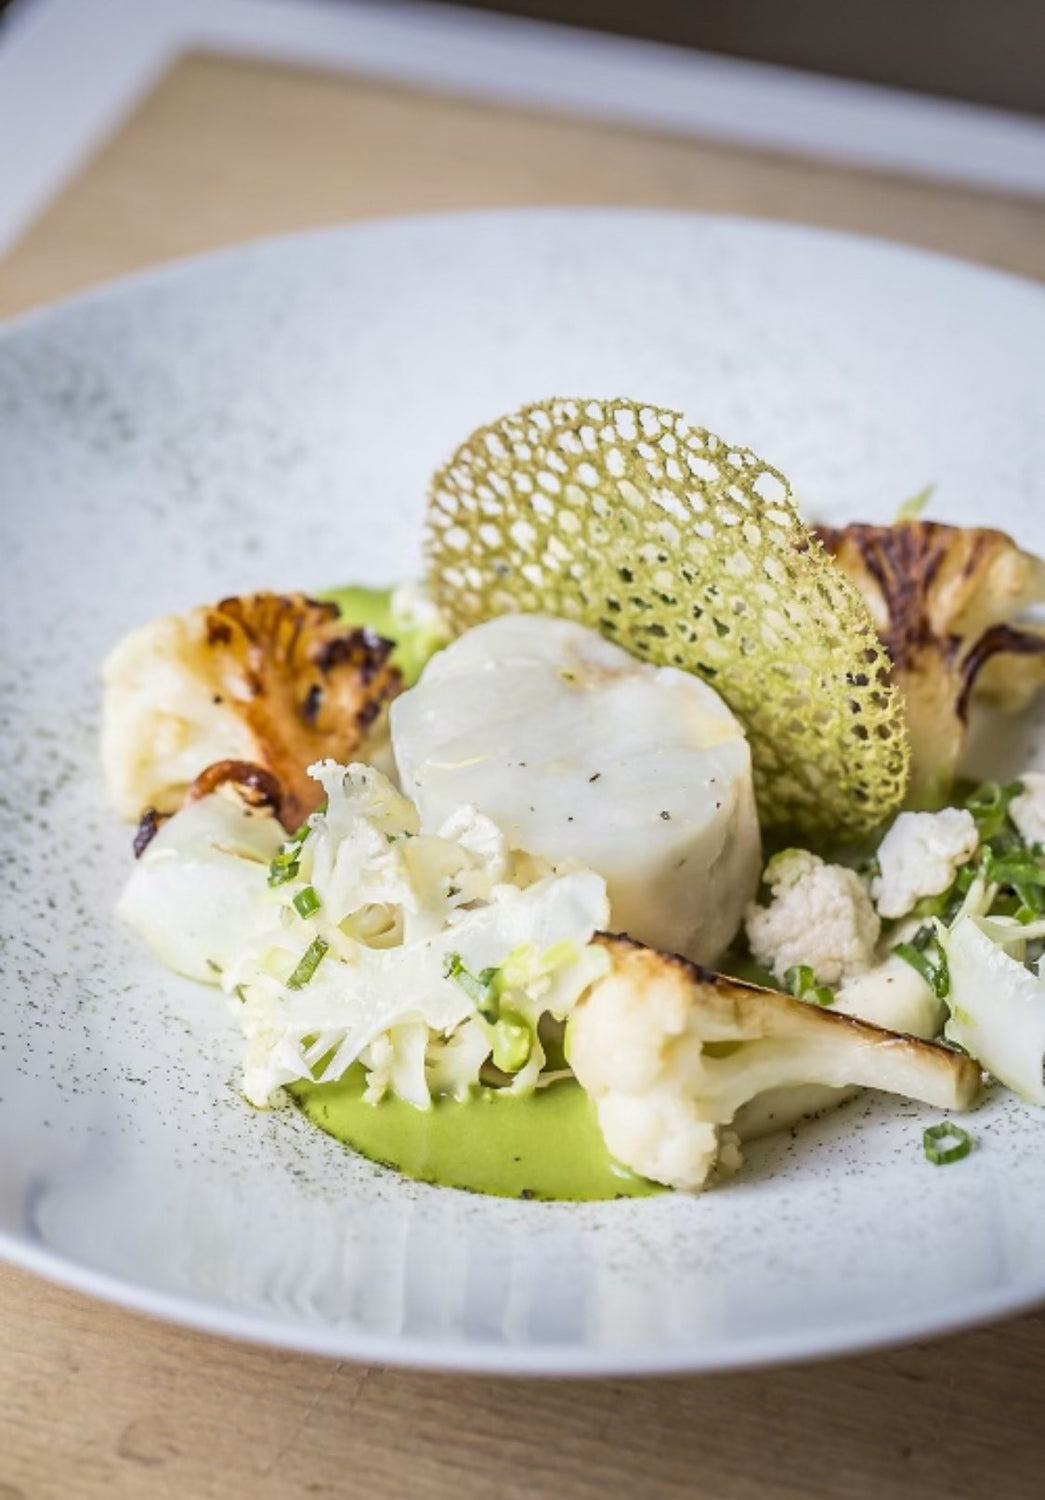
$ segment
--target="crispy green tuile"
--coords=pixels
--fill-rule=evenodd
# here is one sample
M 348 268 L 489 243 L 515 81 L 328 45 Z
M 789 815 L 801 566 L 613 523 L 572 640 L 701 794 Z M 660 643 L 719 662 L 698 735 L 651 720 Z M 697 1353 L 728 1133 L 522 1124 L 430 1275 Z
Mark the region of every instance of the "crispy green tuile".
M 433 479 L 425 535 L 428 581 L 436 601 L 456 632 L 507 611 L 556 614 L 594 627 L 639 657 L 694 672 L 712 684 L 742 720 L 750 742 L 762 824 L 817 837 L 856 837 L 879 826 L 901 805 L 909 757 L 902 701 L 890 681 L 890 664 L 861 595 L 800 519 L 784 477 L 747 450 L 732 447 L 674 412 L 626 401 L 565 400 L 535 404 L 475 432 Z

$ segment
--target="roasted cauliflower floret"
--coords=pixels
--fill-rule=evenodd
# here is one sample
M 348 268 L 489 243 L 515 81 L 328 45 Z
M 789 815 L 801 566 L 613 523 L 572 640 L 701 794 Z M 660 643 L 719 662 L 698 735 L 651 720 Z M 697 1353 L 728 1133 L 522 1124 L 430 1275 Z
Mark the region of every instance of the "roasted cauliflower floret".
M 771 991 L 743 984 L 619 937 L 601 936 L 595 940 L 611 953 L 613 969 L 580 999 L 567 1026 L 568 1059 L 576 1077 L 595 1102 L 601 1130 L 609 1152 L 632 1170 L 672 1187 L 693 1191 L 705 1186 L 716 1166 L 728 1169 L 739 1164 L 739 1146 L 731 1126 L 739 1109 L 769 1091 L 814 1084 L 840 1088 L 856 1085 L 902 1094 L 946 1111 L 968 1108 L 982 1081 L 978 1065 L 961 1055 Z
M 747 909 L 745 927 L 753 957 L 784 984 L 788 970 L 802 965 L 811 968 L 819 985 L 835 985 L 871 967 L 881 925 L 864 883 L 853 869 L 826 863 L 808 850 L 788 849 L 775 856 L 766 867 L 763 878 L 770 891 L 770 904 L 763 906 L 753 903 Z
M 947 808 L 935 813 L 901 813 L 886 834 L 877 851 L 878 873 L 871 882 L 871 895 L 881 917 L 893 919 L 907 915 L 921 898 L 942 894 L 950 888 L 959 869 L 973 857 L 979 845 L 979 832 L 972 814 L 966 809 Z
M 222 761 L 246 762 L 268 772 L 280 786 L 279 815 L 286 828 L 296 827 L 317 804 L 321 791 L 306 767 L 321 758 L 356 759 L 384 704 L 400 689 L 399 672 L 388 663 L 392 644 L 364 629 L 345 629 L 334 604 L 316 602 L 304 596 L 261 593 L 237 597 L 150 622 L 123 638 L 104 663 L 103 763 L 111 799 L 123 817 L 137 819 L 147 807 L 164 814 L 178 809 L 188 788 L 207 767 Z
M 909 800 L 932 807 L 944 799 L 953 781 L 965 740 L 969 705 L 974 696 L 1007 713 L 1025 708 L 1045 683 L 1045 632 L 1019 620 L 1024 611 L 1045 600 L 1045 561 L 1020 549 L 1006 533 L 986 528 L 963 528 L 931 522 L 908 521 L 889 526 L 860 524 L 818 530 L 821 540 L 862 592 L 894 667 L 894 680 L 903 693 L 912 756 Z

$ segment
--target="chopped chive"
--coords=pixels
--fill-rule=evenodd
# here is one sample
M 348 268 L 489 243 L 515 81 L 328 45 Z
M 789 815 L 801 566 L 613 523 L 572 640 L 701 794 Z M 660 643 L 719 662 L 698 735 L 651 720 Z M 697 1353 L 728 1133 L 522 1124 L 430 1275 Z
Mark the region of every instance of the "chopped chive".
M 1015 913 L 1017 920 L 1024 924 L 1037 920 L 1045 911 L 1045 891 L 1038 884 L 1028 885 L 1021 883 L 1014 883 L 1013 888 L 1018 898 L 1020 903 Z
M 977 873 L 976 861 L 971 861 L 961 867 L 950 887 L 941 894 L 920 898 L 909 915 L 918 918 L 939 917 L 946 925 L 950 924 L 956 916 L 969 889 Z
M 950 979 L 946 956 L 938 938 L 931 927 L 921 927 L 910 942 L 901 942 L 894 947 L 892 952 L 913 967 L 925 980 L 938 998 L 944 999 L 950 994 Z
M 946 891 L 939 894 L 920 898 L 912 910 L 911 915 L 919 918 L 936 917 L 944 918 L 951 902 L 954 889 L 953 885 Z
M 279 852 L 270 863 L 268 881 L 269 887 L 277 887 L 290 881 L 298 875 L 300 866 L 296 856 L 297 850 L 284 849 Z
M 1024 791 L 1022 783 L 1016 782 L 1004 785 L 989 780 L 976 788 L 966 799 L 964 805 L 974 818 L 982 840 L 986 841 L 1004 830 L 1009 820 L 1009 807 L 1014 798 Z
M 993 914 L 1014 916 L 1021 924 L 1034 921 L 1045 912 L 1045 865 L 1040 856 L 1023 841 L 1014 836 L 1002 834 L 997 836 L 984 846 L 979 863 L 983 879 L 1001 888 L 991 907 Z
M 301 918 L 308 918 L 321 908 L 321 901 L 312 885 L 308 885 L 293 896 L 293 906 Z
M 496 1019 L 499 1008 L 498 1004 L 503 987 L 503 974 L 500 968 L 486 967 L 477 975 L 468 970 L 457 952 L 447 954 L 444 964 L 444 977 L 454 979 L 475 1003 L 478 1011 L 486 1018 L 492 1020 Z
M 305 987 L 312 979 L 329 946 L 323 938 L 317 936 L 310 944 L 286 983 L 288 989 L 299 990 Z
M 923 1147 L 925 1155 L 930 1162 L 936 1165 L 941 1165 L 960 1160 L 969 1155 L 973 1144 L 971 1136 L 962 1128 L 949 1122 L 942 1123 L 926 1128 L 923 1134 Z
M 1015 887 L 1019 884 L 1045 886 L 1045 870 L 1033 860 L 993 859 L 988 851 L 984 872 L 987 879 L 994 883 Z
M 268 884 L 272 887 L 277 887 L 295 878 L 299 874 L 301 848 L 310 831 L 310 824 L 307 819 L 283 844 L 269 865 Z
M 512 1074 L 518 1072 L 530 1058 L 533 1045 L 533 1032 L 525 1019 L 514 1012 L 506 1012 L 495 1023 L 492 1050 L 492 1061 L 502 1072 Z
M 787 970 L 784 982 L 789 993 L 798 999 L 815 1003 L 823 1007 L 830 1006 L 835 998 L 835 993 L 830 987 L 817 984 L 814 970 L 809 965 L 798 965 Z
M 299 873 L 301 848 L 312 829 L 312 821 L 310 816 L 288 838 L 270 863 L 268 882 L 270 886 L 279 886 L 296 877 Z M 316 811 L 317 816 L 326 810 L 327 804 L 325 800 Z

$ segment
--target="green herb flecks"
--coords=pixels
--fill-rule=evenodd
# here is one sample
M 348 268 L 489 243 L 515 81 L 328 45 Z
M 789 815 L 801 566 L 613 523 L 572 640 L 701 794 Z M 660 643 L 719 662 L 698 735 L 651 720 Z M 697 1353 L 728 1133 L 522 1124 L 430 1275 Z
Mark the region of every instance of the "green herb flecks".
M 905 961 L 923 977 L 938 998 L 946 999 L 950 992 L 950 978 L 946 956 L 934 927 L 927 925 L 919 929 L 910 942 L 901 942 L 894 947 L 893 953 Z
M 787 970 L 784 981 L 787 991 L 796 998 L 825 1007 L 831 1005 L 835 998 L 835 992 L 830 987 L 818 984 L 813 969 L 807 965 L 798 965 Z
M 306 919 L 315 914 L 320 908 L 322 904 L 313 886 L 308 885 L 294 895 L 292 903 L 299 916 Z
M 453 952 L 447 955 L 444 965 L 444 977 L 454 980 L 474 1002 L 479 1013 L 488 1020 L 496 1021 L 499 1014 L 499 1002 L 504 986 L 503 971 L 495 967 L 484 968 L 478 975 L 472 973 L 465 965 L 459 953 Z
M 923 1134 L 923 1147 L 926 1158 L 934 1165 L 945 1165 L 962 1159 L 970 1154 L 973 1144 L 971 1136 L 962 1128 L 949 1122 L 943 1122 L 936 1125 L 926 1128 Z
M 910 915 L 921 919 L 938 918 L 947 925 L 955 918 L 980 868 L 974 860 L 960 868 L 955 879 L 947 890 L 939 894 L 922 898 L 917 902 Z
M 1009 817 L 1009 808 L 1013 800 L 1023 792 L 1023 785 L 1019 781 L 1004 785 L 991 781 L 980 784 L 965 800 L 964 807 L 972 814 L 981 838 L 984 843 L 1012 827 Z
M 311 825 L 307 819 L 283 844 L 270 863 L 268 881 L 269 887 L 278 887 L 297 877 L 300 869 L 300 856 L 302 847 L 310 831 Z
M 329 947 L 328 943 L 321 937 L 317 936 L 309 946 L 287 981 L 287 988 L 293 990 L 301 990 L 311 981 Z
M 533 1031 L 526 1018 L 514 1011 L 504 1010 L 495 1024 L 492 1054 L 493 1064 L 503 1072 L 514 1075 L 529 1061 L 533 1046 Z

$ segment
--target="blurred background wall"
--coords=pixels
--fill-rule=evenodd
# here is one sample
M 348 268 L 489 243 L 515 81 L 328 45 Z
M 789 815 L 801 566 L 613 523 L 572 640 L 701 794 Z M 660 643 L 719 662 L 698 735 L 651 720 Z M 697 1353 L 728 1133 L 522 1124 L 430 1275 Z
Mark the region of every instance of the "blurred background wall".
M 452 6 L 508 14 L 676 45 L 1038 115 L 1045 115 L 1045 0 L 452 0 Z M 1 16 L 20 0 L 0 0 Z M 385 0 L 363 0 L 379 10 Z M 449 0 L 427 0 L 433 10 Z
M 1045 0 L 456 0 L 470 6 L 690 46 L 711 51 L 1027 112 L 1045 114 Z

